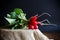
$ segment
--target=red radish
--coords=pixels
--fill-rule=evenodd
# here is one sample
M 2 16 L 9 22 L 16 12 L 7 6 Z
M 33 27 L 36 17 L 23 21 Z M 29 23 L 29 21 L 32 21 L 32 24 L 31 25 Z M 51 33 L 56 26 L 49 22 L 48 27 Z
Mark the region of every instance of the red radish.
M 33 21 L 31 22 L 30 20 L 30 24 L 35 25 L 39 24 L 38 23 L 37 21 Z
M 34 29 L 38 29 L 38 25 L 36 25 L 35 24 Z
M 32 21 L 36 21 L 37 20 L 37 16 L 33 16 L 30 20 Z
M 29 29 L 34 29 L 34 26 L 33 25 L 29 25 Z

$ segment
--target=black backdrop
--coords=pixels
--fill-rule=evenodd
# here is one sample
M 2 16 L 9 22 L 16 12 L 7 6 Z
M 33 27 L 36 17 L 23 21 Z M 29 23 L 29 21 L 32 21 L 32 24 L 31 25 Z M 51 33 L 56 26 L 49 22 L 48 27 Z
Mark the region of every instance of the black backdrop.
M 60 25 L 60 14 L 59 13 L 60 13 L 60 1 L 59 0 L 5 0 L 4 2 L 3 0 L 0 0 L 0 26 L 3 26 L 5 24 L 6 20 L 4 19 L 4 16 L 6 16 L 6 14 L 13 10 L 14 8 L 21 8 L 27 14 L 27 18 L 29 18 L 30 16 L 36 15 L 38 13 L 39 15 L 45 12 L 48 13 L 52 15 L 52 18 L 46 16 L 46 19 L 47 19 L 52 22 L 50 22 L 58 25 Z M 50 30 L 49 27 L 41 27 L 39 29 L 41 29 L 42 31 L 45 31 L 46 30 L 46 31 L 56 31 L 56 30 L 60 30 L 60 27 L 59 26 L 58 27 L 50 26 Z M 41 18 L 39 18 L 39 21 L 44 20 L 45 17 L 41 17 Z M 52 29 L 52 30 L 51 30 Z M 54 29 L 54 30 L 53 30 Z

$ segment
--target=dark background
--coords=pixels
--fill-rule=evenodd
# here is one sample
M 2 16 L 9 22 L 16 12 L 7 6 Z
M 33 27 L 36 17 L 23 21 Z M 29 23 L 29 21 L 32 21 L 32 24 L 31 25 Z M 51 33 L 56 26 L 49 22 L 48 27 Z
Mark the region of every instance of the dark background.
M 51 30 L 51 32 L 60 31 L 60 25 L 59 27 L 60 23 L 60 1 L 58 0 L 7 0 L 3 1 L 5 0 L 0 0 L 0 26 L 4 26 L 6 22 L 6 19 L 5 21 L 4 16 L 6 16 L 6 14 L 11 12 L 14 8 L 20 8 L 27 14 L 27 18 L 31 18 L 30 17 L 37 14 L 38 12 L 39 15 L 43 13 L 50 13 L 48 14 L 52 15 L 52 17 L 44 16 L 43 15 L 40 19 L 39 17 L 39 21 L 41 21 L 45 19 L 48 19 L 51 23 L 56 24 L 58 25 L 56 26 L 46 26 L 40 27 L 38 28 L 44 32 L 46 31 L 50 32 Z

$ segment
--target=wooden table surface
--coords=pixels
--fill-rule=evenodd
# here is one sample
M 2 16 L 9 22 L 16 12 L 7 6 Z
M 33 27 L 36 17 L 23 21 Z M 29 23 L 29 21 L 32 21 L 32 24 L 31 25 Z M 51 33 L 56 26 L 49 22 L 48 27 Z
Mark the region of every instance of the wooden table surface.
M 46 32 L 44 33 L 48 38 L 56 40 L 60 40 L 60 32 L 53 32 L 55 33 L 50 32 Z

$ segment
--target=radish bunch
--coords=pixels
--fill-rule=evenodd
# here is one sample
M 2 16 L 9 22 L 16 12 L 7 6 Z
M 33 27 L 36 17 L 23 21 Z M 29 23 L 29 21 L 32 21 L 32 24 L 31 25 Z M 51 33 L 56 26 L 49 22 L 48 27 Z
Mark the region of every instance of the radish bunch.
M 38 22 L 37 19 L 39 16 L 36 15 L 30 18 L 30 20 L 26 18 L 26 14 L 22 11 L 23 10 L 19 8 L 15 8 L 10 14 L 7 14 L 7 17 L 4 18 L 8 21 L 8 26 L 12 26 L 8 28 L 15 29 L 26 29 L 28 27 L 30 29 L 38 29 L 38 24 L 42 25 L 41 24 L 41 22 Z

